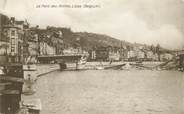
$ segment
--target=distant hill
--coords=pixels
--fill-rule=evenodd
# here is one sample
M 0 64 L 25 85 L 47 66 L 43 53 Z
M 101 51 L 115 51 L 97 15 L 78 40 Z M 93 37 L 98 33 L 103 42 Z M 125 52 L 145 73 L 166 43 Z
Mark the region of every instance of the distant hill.
M 104 47 L 108 46 L 112 46 L 115 47 L 113 46 L 120 47 L 121 45 L 121 41 L 119 40 L 106 35 L 92 33 L 82 32 L 77 32 L 79 33 L 75 33 L 75 35 L 79 40 L 80 38 L 80 43 L 82 47 L 87 47 L 91 48 L 95 46 L 95 47 L 99 47 L 104 46 Z
M 84 32 L 73 32 L 70 28 L 58 27 L 60 28 L 54 27 L 47 27 L 47 31 L 62 31 L 63 34 L 64 48 L 72 47 L 77 48 L 77 47 L 81 47 L 86 50 L 88 50 L 92 49 L 96 47 L 106 47 L 110 46 L 114 47 L 118 47 L 120 48 L 122 43 L 122 46 L 125 46 L 130 48 L 131 49 L 136 46 L 143 46 L 144 48 L 145 49 L 150 50 L 151 46 L 149 45 L 137 43 L 132 43 L 125 41 L 120 40 L 107 35 L 94 33 Z M 163 50 L 163 51 L 167 51 L 167 50 L 159 46 L 159 48 Z M 156 48 L 156 46 L 152 46 L 152 48 Z
M 109 46 L 116 47 L 121 47 L 121 43 L 124 46 L 134 47 L 137 46 L 142 46 L 147 49 L 150 49 L 151 45 L 144 44 L 138 43 L 132 43 L 125 41 L 120 40 L 107 35 L 99 34 L 95 33 L 81 32 L 74 32 L 73 35 L 74 33 L 74 37 L 80 39 L 80 42 L 79 42 L 82 47 L 88 49 L 92 49 L 94 47 L 105 47 Z M 164 52 L 170 51 L 169 50 L 162 47 L 159 48 Z
M 124 45 L 132 45 L 131 43 L 124 41 L 122 41 L 112 37 L 106 35 L 93 33 L 83 32 L 73 32 L 69 34 L 66 36 L 64 33 L 64 42 L 67 42 L 71 44 L 75 47 L 75 46 L 79 45 L 83 48 L 88 50 L 93 48 L 94 47 L 105 47 L 109 46 L 116 47 L 121 47 L 121 42 Z

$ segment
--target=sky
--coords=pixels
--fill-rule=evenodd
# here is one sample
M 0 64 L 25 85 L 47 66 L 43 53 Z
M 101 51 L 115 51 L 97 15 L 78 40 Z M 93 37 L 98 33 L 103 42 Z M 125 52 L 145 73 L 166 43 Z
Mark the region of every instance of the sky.
M 1 12 L 4 12 L 10 16 L 14 16 L 19 19 L 26 19 L 33 25 L 40 25 L 40 27 L 52 26 L 63 27 L 70 27 L 73 31 L 78 32 L 90 32 L 104 34 L 111 36 L 118 39 L 128 41 L 134 43 L 152 44 L 155 45 L 159 43 L 162 47 L 170 49 L 180 49 L 184 48 L 184 0 L 5 0 L 1 0 L 0 3 Z M 42 8 L 36 8 L 37 5 L 72 5 L 70 4 L 78 5 L 82 5 L 86 4 L 91 5 L 96 5 L 101 6 L 96 8 Z

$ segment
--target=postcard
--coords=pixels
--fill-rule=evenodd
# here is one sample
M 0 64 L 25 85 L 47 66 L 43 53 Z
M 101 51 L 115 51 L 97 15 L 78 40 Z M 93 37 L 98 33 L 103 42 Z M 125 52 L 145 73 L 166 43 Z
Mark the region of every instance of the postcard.
M 184 112 L 184 46 L 184 0 L 89 0 L 0 0 L 0 114 L 183 114 Z

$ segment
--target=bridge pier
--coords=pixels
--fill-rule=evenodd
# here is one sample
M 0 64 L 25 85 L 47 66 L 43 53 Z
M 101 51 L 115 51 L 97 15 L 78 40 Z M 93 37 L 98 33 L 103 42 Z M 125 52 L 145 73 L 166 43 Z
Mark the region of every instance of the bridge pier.
M 58 60 L 57 62 L 59 65 L 61 71 L 67 68 L 66 62 L 63 60 Z
M 180 54 L 182 55 L 179 55 L 179 67 L 183 72 L 184 70 L 184 54 Z

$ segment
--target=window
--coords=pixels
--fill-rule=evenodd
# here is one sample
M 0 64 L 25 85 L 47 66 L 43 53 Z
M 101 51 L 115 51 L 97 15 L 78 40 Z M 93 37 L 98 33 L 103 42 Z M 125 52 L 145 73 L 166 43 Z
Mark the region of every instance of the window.
M 3 34 L 4 36 L 8 36 L 8 31 L 6 30 L 4 30 Z
M 11 32 L 11 36 L 15 36 L 15 30 L 12 30 Z
M 15 47 L 11 47 L 11 52 L 15 52 Z
M 15 45 L 15 39 L 13 38 L 11 38 L 11 44 L 14 45 Z

